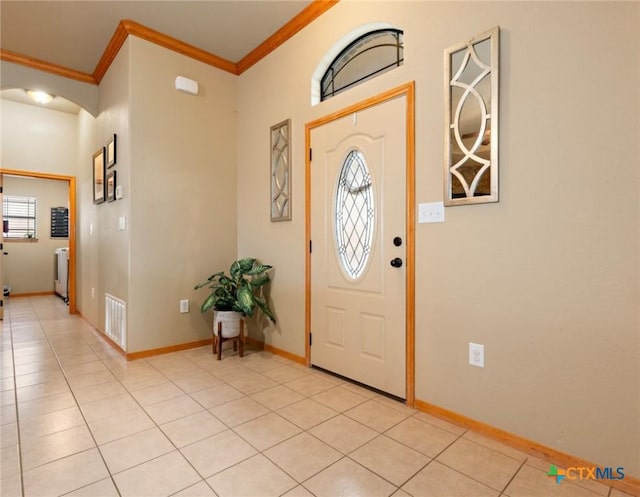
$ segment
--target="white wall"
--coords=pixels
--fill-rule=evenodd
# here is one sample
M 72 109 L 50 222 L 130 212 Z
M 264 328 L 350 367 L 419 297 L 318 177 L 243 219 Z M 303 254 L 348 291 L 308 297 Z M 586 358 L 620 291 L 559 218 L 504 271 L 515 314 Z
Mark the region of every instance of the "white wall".
M 76 142 L 78 119 L 76 115 L 6 100 L 0 100 L 0 170 L 17 170 L 74 176 L 77 170 L 76 155 Z M 53 291 L 53 249 L 68 245 L 68 240 L 50 240 L 50 206 L 68 206 L 68 182 L 5 177 L 6 192 L 15 194 L 19 191 L 28 191 L 23 188 L 26 183 L 34 186 L 28 190 L 34 191 L 42 201 L 38 206 L 38 242 L 21 243 L 8 242 L 7 249 L 10 255 L 2 260 L 5 282 L 12 286 L 12 294 Z
M 10 169 L 67 175 L 75 175 L 77 170 L 76 151 L 77 115 L 51 110 L 41 107 L 0 99 L 1 133 L 0 166 L 4 169 Z
M 238 144 L 238 164 L 238 255 L 255 255 L 276 267 L 272 294 L 280 325 L 260 332 L 269 344 L 304 356 L 304 123 L 413 79 L 416 83 L 416 201 L 435 201 L 443 199 L 443 50 L 499 24 L 502 30 L 500 163 L 501 201 L 495 204 L 447 208 L 445 224 L 416 226 L 416 392 L 417 398 L 599 464 L 625 467 L 628 474 L 640 475 L 638 427 L 640 404 L 638 237 L 640 66 L 640 5 L 628 3 L 341 2 L 239 78 Z M 365 23 L 384 21 L 405 30 L 405 65 L 312 108 L 310 102 L 310 79 L 318 62 L 337 40 Z M 287 223 L 269 223 L 269 127 L 285 118 L 292 118 L 293 220 Z M 486 344 L 487 368 L 471 368 L 467 363 L 468 341 Z

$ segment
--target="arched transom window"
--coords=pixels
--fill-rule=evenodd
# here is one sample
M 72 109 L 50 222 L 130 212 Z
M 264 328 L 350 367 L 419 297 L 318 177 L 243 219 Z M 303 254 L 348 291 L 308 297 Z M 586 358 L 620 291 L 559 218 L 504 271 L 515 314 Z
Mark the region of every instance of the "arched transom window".
M 395 29 L 381 29 L 368 32 L 355 40 L 342 50 L 329 66 L 320 81 L 320 96 L 323 101 L 345 90 L 399 66 L 403 64 L 403 31 Z

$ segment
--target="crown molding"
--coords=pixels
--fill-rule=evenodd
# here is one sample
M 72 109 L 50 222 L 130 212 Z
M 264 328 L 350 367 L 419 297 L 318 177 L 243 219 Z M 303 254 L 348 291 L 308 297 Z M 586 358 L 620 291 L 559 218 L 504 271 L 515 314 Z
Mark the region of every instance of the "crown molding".
M 236 75 L 236 64 L 198 48 L 145 26 L 132 20 L 121 20 L 94 71 L 93 75 L 98 84 L 99 84 L 124 43 L 129 35 L 132 35 L 181 54 Z
M 95 68 L 93 74 L 85 73 L 58 65 L 6 50 L 0 48 L 0 60 L 4 60 L 86 83 L 98 86 L 129 35 L 132 35 L 199 61 L 235 75 L 241 74 L 273 51 L 337 3 L 340 0 L 314 0 L 308 6 L 252 51 L 236 63 L 230 61 L 177 39 L 164 34 L 131 20 L 121 20 L 117 27 Z
M 48 62 L 28 56 L 6 50 L 0 48 L 0 60 L 22 65 L 35 69 L 78 81 L 95 85 L 96 81 L 93 75 Z
M 265 57 L 308 25 L 325 12 L 338 3 L 339 0 L 315 0 L 266 40 L 244 57 L 236 63 L 236 74 L 241 74 Z
M 108 69 L 115 59 L 119 51 L 126 40 L 128 34 L 124 26 L 123 21 L 121 21 L 118 25 L 107 46 L 96 66 L 93 73 L 93 77 L 98 85 L 101 82 Z

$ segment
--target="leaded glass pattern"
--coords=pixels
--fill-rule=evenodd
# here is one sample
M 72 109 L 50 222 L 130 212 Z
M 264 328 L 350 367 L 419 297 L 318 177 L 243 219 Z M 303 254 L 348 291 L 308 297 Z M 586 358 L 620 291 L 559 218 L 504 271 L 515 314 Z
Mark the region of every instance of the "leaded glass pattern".
M 375 210 L 372 178 L 364 156 L 360 150 L 352 150 L 347 156 L 343 163 L 338 177 L 335 198 L 335 241 L 340 263 L 345 273 L 352 279 L 358 279 L 364 272 L 371 252 L 375 220 Z
M 384 29 L 369 32 L 355 40 L 344 49 L 332 62 L 323 76 L 320 83 L 321 100 L 325 100 L 351 87 L 397 67 L 403 64 L 403 32 L 395 29 Z

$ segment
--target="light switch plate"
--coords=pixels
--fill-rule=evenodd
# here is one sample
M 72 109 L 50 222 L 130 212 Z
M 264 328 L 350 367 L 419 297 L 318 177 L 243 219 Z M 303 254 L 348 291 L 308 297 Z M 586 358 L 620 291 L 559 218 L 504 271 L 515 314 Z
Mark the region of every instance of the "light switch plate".
M 429 203 L 420 203 L 418 207 L 418 223 L 433 223 L 444 222 L 445 220 L 444 206 L 443 202 L 433 202 Z
M 123 196 L 123 189 L 122 185 L 117 185 L 116 187 L 115 194 L 115 198 L 117 199 L 121 199 Z
M 122 216 L 118 218 L 118 228 L 120 231 L 124 231 L 126 228 L 126 218 L 123 216 Z
M 469 365 L 476 366 L 481 368 L 485 368 L 484 345 L 480 344 L 469 342 Z
M 180 301 L 180 313 L 188 313 L 189 311 L 189 300 L 187 299 L 183 299 L 181 300 Z

